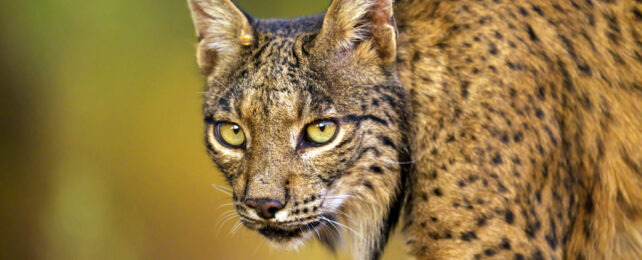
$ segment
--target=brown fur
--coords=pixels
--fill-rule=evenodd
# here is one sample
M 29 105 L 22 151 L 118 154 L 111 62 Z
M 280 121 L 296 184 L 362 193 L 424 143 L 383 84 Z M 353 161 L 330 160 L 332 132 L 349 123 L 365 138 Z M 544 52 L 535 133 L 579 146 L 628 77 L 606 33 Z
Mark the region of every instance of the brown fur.
M 243 14 L 228 0 L 190 0 L 199 38 L 199 63 L 208 80 L 204 106 L 208 150 L 234 190 L 234 202 L 244 224 L 279 243 L 292 246 L 315 234 L 332 249 L 341 241 L 341 230 L 352 233 L 350 247 L 356 259 L 378 258 L 403 206 L 403 228 L 411 254 L 423 259 L 638 259 L 642 254 L 642 7 L 638 1 L 550 1 L 463 0 L 459 1 L 401 0 L 392 5 L 388 0 L 335 0 L 326 15 L 288 20 L 255 20 Z M 296 144 L 305 125 L 319 119 L 337 119 L 340 133 L 335 141 L 325 146 L 301 149 Z M 212 136 L 212 126 L 219 121 L 233 121 L 246 131 L 247 148 L 233 150 L 220 145 Z M 268 198 L 280 201 L 288 214 L 272 220 L 259 219 L 242 202 L 248 198 Z

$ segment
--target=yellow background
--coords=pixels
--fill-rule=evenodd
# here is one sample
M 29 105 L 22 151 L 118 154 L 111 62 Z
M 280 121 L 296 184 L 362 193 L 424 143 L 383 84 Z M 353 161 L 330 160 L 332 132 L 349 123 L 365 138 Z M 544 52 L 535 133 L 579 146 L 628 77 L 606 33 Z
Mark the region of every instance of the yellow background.
M 325 259 L 334 257 L 317 243 L 310 243 L 298 252 L 285 252 L 268 246 L 262 237 L 243 228 L 231 235 L 236 216 L 221 226 L 224 214 L 233 208 L 223 204 L 231 202 L 230 197 L 212 188 L 211 183 L 225 184 L 206 154 L 202 139 L 201 92 L 203 81 L 194 62 L 195 35 L 185 0 L 2 0 L 0 4 L 0 118 L 1 122 L 0 207 L 0 258 L 21 259 Z M 237 3 L 255 17 L 291 17 L 322 12 L 330 1 L 294 0 L 244 0 Z M 386 252 L 386 259 L 399 259 L 402 246 L 398 236 Z

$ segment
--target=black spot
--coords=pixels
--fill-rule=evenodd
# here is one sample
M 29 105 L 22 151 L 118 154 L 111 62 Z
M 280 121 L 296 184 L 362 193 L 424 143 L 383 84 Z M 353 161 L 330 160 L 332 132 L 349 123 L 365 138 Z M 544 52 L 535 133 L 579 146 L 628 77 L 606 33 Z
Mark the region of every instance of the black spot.
M 420 60 L 421 58 L 420 52 L 415 52 L 413 55 L 413 61 L 416 62 Z
M 529 16 L 529 13 L 528 12 L 525 8 L 521 7 L 520 6 L 519 10 L 521 14 L 525 16 Z
M 533 238 L 535 238 L 537 231 L 540 229 L 541 225 L 539 221 L 537 219 L 535 222 L 527 223 L 526 227 L 524 230 L 524 231 L 528 237 Z
M 506 210 L 504 215 L 505 219 L 505 221 L 509 224 L 515 223 L 514 222 L 514 215 L 512 211 L 508 210 Z
M 470 241 L 473 239 L 477 239 L 477 238 L 476 234 L 472 231 L 467 231 L 469 232 L 462 232 L 461 237 L 462 240 L 465 241 L 469 242 Z
M 484 254 L 488 256 L 492 256 L 496 254 L 496 252 L 492 249 L 486 249 L 484 252 Z
M 546 235 L 545 238 L 548 244 L 551 248 L 551 249 L 555 250 L 557 245 L 557 243 L 554 237 L 549 235 Z
M 540 100 L 545 100 L 545 90 L 542 86 L 538 86 L 536 90 L 537 96 Z
M 584 204 L 584 208 L 588 214 L 592 214 L 594 210 L 594 205 L 593 200 L 591 195 L 589 195 L 586 200 Z
M 446 142 L 451 142 L 455 141 L 455 139 L 454 135 L 450 134 L 447 136 Z
M 514 138 L 513 138 L 515 142 L 521 142 L 523 139 L 523 133 L 520 131 L 518 131 L 514 136 Z
M 371 167 L 370 165 L 370 170 L 375 173 L 380 174 L 383 172 L 382 168 L 378 166 L 372 165 Z
M 642 12 L 636 8 L 635 8 L 631 11 L 633 12 L 636 19 L 638 20 L 642 20 Z
M 539 6 L 535 5 L 532 5 L 532 10 L 536 12 L 538 15 L 542 16 L 543 14 L 543 13 Z
M 524 254 L 523 256 L 521 253 L 516 253 L 514 256 L 514 260 L 525 260 Z
M 304 208 L 303 211 L 304 214 L 308 213 L 308 209 L 306 208 Z
M 489 46 L 489 53 L 493 55 L 496 55 L 498 53 L 498 49 L 496 45 L 494 43 L 490 43 Z
M 509 141 L 508 135 L 507 134 L 503 134 L 501 137 L 501 141 L 504 143 L 508 143 Z
M 429 175 L 427 175 L 431 178 L 429 179 L 435 179 L 437 176 L 437 171 L 434 169 L 432 169 L 429 173 Z
M 530 40 L 535 42 L 539 41 L 539 39 L 538 37 L 531 26 L 529 25 L 531 24 L 527 24 L 527 31 L 529 35 Z
M 497 165 L 502 163 L 502 159 L 500 154 L 498 153 L 496 153 L 494 157 L 492 159 L 493 164 Z
M 436 188 L 433 190 L 433 194 L 435 194 L 437 196 L 441 196 L 443 195 L 441 190 L 440 188 Z
M 500 248 L 507 250 L 510 250 L 511 248 L 510 242 L 507 238 L 503 238 L 501 244 L 500 243 Z
M 461 85 L 461 94 L 462 98 L 466 99 L 468 96 L 469 95 L 468 88 L 470 84 L 470 82 L 468 81 L 463 81 Z
M 535 113 L 536 116 L 541 119 L 544 117 L 544 114 L 542 110 L 538 108 L 536 108 Z
M 365 187 L 371 190 L 375 190 L 374 189 L 373 184 L 368 181 L 364 181 L 363 184 Z M 305 209 L 304 212 L 305 214 Z
M 578 64 L 577 66 L 579 70 L 588 76 L 591 76 L 592 74 L 590 67 L 586 64 Z

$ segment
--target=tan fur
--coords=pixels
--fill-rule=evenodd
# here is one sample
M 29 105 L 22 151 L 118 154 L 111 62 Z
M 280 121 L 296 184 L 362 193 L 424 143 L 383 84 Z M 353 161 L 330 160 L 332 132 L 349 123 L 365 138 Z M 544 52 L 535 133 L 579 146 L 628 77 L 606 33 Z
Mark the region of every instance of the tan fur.
M 333 250 L 346 233 L 355 259 L 378 259 L 403 206 L 403 230 L 411 254 L 422 259 L 640 259 L 642 252 L 642 5 L 632 0 L 607 1 L 401 0 L 392 5 L 390 0 L 334 0 L 326 15 L 288 20 L 257 20 L 247 17 L 228 0 L 190 0 L 190 7 L 200 36 L 199 63 L 208 78 L 204 109 L 208 151 L 234 190 L 234 202 L 243 223 L 280 245 L 294 247 L 314 236 Z M 336 120 L 340 130 L 334 142 L 318 147 L 300 146 L 304 126 L 322 118 Z M 212 130 L 219 121 L 235 122 L 245 130 L 247 147 L 233 150 L 217 141 Z M 244 201 L 259 198 L 273 199 L 285 205 L 273 219 L 261 219 Z
M 641 7 L 632 1 L 586 2 L 530 1 L 458 1 L 437 3 L 437 1 L 400 1 L 395 10 L 400 29 L 399 68 L 400 78 L 410 92 L 414 108 L 412 156 L 416 161 L 413 190 L 405 230 L 413 253 L 425 259 L 511 258 L 602 259 L 638 259 L 642 254 L 642 176 L 640 171 L 642 135 L 640 129 L 642 118 L 642 72 L 640 34 L 642 28 L 640 17 L 634 17 Z M 437 188 L 441 196 L 434 195 Z

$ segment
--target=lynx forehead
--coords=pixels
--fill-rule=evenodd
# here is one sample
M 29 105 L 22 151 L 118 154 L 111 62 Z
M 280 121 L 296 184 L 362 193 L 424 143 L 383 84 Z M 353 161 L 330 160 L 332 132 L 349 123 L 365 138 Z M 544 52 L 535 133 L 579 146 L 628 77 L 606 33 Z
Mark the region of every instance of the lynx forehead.
M 332 251 L 342 243 L 344 232 L 355 259 L 376 259 L 381 256 L 389 234 L 403 214 L 402 230 L 411 254 L 421 259 L 638 259 L 642 254 L 642 158 L 642 22 L 642 4 L 632 0 L 599 1 L 397 0 L 334 0 L 325 14 L 287 20 L 255 19 L 238 9 L 230 0 L 188 0 L 199 39 L 197 61 L 207 80 L 204 109 L 207 151 L 232 188 L 234 205 L 243 224 L 279 246 L 294 247 L 315 236 Z

